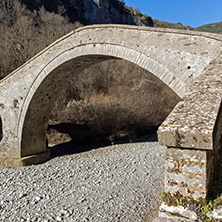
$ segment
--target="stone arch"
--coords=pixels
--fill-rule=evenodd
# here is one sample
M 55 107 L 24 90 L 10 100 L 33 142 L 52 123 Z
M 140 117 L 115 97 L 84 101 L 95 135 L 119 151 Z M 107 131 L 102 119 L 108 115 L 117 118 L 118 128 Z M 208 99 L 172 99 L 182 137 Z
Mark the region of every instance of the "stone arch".
M 135 64 L 152 73 L 172 89 L 175 93 L 181 97 L 184 93 L 185 89 L 183 82 L 164 66 L 146 55 L 137 50 L 118 45 L 94 43 L 89 45 L 85 44 L 80 47 L 79 46 L 65 51 L 55 58 L 48 62 L 46 66 L 40 71 L 34 80 L 25 99 L 19 119 L 18 135 L 20 146 L 20 153 L 22 157 L 34 154 L 41 153 L 46 151 L 46 132 L 49 116 L 55 100 L 59 91 L 69 76 L 69 75 L 77 73 L 90 66 L 96 63 L 113 58 L 126 60 Z

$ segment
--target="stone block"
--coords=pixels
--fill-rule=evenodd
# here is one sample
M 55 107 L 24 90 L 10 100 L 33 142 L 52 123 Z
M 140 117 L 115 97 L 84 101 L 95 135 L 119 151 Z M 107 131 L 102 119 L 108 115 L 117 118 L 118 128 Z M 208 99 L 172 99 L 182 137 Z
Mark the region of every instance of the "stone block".
M 22 158 L 0 158 L 0 166 L 9 167 L 30 166 L 28 165 L 38 164 L 42 163 L 50 159 L 51 153 L 51 151 L 49 150 L 46 152 L 34 155 L 27 156 Z

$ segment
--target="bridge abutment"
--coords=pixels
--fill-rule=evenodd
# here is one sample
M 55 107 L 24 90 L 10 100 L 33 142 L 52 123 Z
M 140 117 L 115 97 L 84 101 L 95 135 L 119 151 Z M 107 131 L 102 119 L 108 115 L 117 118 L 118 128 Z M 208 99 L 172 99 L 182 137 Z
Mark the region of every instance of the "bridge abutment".
M 195 207 L 199 206 L 203 200 L 216 198 L 221 195 L 220 190 L 217 190 L 217 184 L 215 183 L 218 173 L 222 150 L 222 104 L 221 106 L 222 90 L 222 55 L 220 55 L 209 65 L 205 71 L 194 84 L 188 93 L 183 97 L 183 101 L 179 102 L 171 113 L 158 129 L 158 137 L 160 144 L 167 146 L 165 164 L 165 186 L 163 196 L 163 201 L 160 207 L 160 216 L 162 211 L 175 214 L 176 213 L 189 218 L 196 220 L 197 216 L 195 212 Z

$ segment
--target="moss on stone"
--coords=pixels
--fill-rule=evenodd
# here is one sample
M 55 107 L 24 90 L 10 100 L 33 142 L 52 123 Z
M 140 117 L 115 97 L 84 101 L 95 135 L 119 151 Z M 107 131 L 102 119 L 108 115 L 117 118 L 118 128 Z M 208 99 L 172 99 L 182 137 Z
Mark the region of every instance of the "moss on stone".
M 180 217 L 187 219 L 189 219 L 189 218 L 182 215 L 178 213 L 168 212 L 170 215 Z
M 213 200 L 208 200 L 201 198 L 197 199 L 199 200 L 193 200 L 195 199 L 189 197 L 185 197 L 181 194 L 178 192 L 174 193 L 174 194 L 163 192 L 161 199 L 166 205 L 176 207 L 181 206 L 188 209 L 189 210 L 194 211 L 197 215 L 199 220 L 204 221 L 202 222 L 215 221 L 215 222 L 219 220 L 214 219 L 210 219 L 207 215 L 207 214 L 212 213 L 213 209 L 217 208 L 218 206 L 222 206 L 222 194 L 217 198 Z M 179 216 L 174 213 L 169 213 L 172 215 Z

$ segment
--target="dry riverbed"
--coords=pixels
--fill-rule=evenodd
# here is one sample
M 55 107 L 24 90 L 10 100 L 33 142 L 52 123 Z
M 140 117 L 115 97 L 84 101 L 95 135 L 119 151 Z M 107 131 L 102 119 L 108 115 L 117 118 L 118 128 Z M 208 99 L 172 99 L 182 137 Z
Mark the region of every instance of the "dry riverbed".
M 53 221 L 81 222 L 85 221 L 98 222 L 140 222 L 144 221 L 147 216 L 155 214 L 158 206 L 161 193 L 163 189 L 165 148 L 160 146 L 155 139 L 151 138 L 144 140 L 126 144 L 121 144 L 94 149 L 86 152 L 63 155 L 57 153 L 52 159 L 43 164 L 33 166 L 13 168 L 0 167 L 0 220 L 5 222 L 32 221 L 46 222 Z

